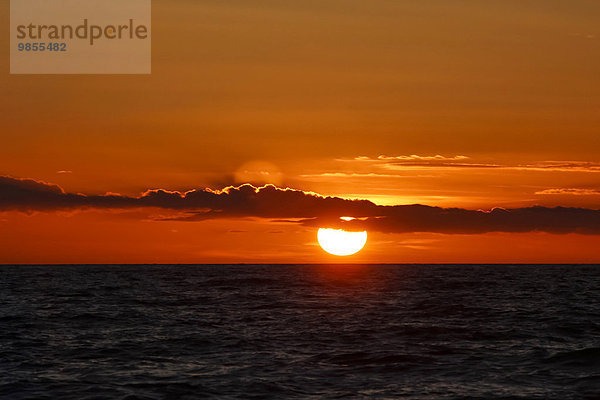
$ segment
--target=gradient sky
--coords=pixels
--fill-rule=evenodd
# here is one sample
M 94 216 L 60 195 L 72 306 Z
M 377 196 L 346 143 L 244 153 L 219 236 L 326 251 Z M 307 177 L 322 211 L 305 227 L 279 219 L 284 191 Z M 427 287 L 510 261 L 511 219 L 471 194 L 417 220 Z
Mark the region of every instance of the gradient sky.
M 57 184 L 67 193 L 139 195 L 149 189 L 185 190 L 209 188 L 217 189 L 249 182 L 257 186 L 268 183 L 329 196 L 366 199 L 380 205 L 415 204 L 470 209 L 517 208 L 530 206 L 600 208 L 600 4 L 597 0 L 460 1 L 346 0 L 258 1 L 211 0 L 153 0 L 151 76 L 53 75 L 9 75 L 8 56 L 0 66 L 0 118 L 1 124 L 0 175 Z M 77 208 L 55 210 L 7 210 L 0 212 L 0 263 L 153 262 L 600 262 L 600 236 L 596 234 L 513 233 L 493 232 L 480 234 L 370 232 L 367 247 L 358 255 L 342 259 L 325 254 L 317 245 L 315 227 L 279 219 L 248 215 L 191 222 L 160 218 L 166 210 Z M 0 5 L 1 20 L 8 27 L 8 1 Z M 8 55 L 9 36 L 2 35 L 0 47 Z

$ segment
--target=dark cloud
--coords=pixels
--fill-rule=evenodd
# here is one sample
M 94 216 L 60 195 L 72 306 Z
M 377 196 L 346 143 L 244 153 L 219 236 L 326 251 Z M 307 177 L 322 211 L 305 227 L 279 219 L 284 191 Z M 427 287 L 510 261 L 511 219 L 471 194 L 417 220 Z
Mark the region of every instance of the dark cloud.
M 20 179 L 3 176 L 0 176 L 0 210 L 40 211 L 69 209 L 86 207 L 109 208 L 125 208 L 135 206 L 135 199 L 125 197 L 117 195 L 95 196 L 88 196 L 81 194 L 66 193 L 57 185 L 37 181 L 30 179 Z
M 364 229 L 389 233 L 430 232 L 453 234 L 475 234 L 491 232 L 531 232 L 535 231 L 559 234 L 571 233 L 590 234 L 600 234 L 600 210 L 561 207 L 549 208 L 540 206 L 511 209 L 504 209 L 498 208 L 488 211 L 433 207 L 421 205 L 380 206 L 381 211 L 380 215 L 362 220 L 343 221 L 327 220 L 320 218 L 307 219 L 301 222 L 309 226 L 321 226 L 325 225 L 352 230 Z
M 257 188 L 248 184 L 235 187 L 228 187 L 219 191 L 208 189 L 191 190 L 186 192 L 170 191 L 161 189 L 149 190 L 138 197 L 131 197 L 113 194 L 88 196 L 81 194 L 66 193 L 59 186 L 27 179 L 19 179 L 7 177 L 0 177 L 0 209 L 7 210 L 34 211 L 82 208 L 120 208 L 153 207 L 176 210 L 195 211 L 184 218 L 191 220 L 199 220 L 223 217 L 240 217 L 249 216 L 271 218 L 304 218 L 334 216 L 341 212 L 344 215 L 362 214 L 375 215 L 376 205 L 367 200 L 346 200 L 334 197 L 326 197 L 287 188 L 283 189 L 268 185 Z
M 510 209 L 495 209 L 488 211 L 433 207 L 420 205 L 378 206 L 368 200 L 348 200 L 335 197 L 326 197 L 311 193 L 268 185 L 257 188 L 248 184 L 217 191 L 202 189 L 181 192 L 158 189 L 148 191 L 137 197 L 117 195 L 90 196 L 65 192 L 58 186 L 29 179 L 0 177 L 0 210 L 41 211 L 92 208 L 119 209 L 152 207 L 183 212 L 175 216 L 162 219 L 185 221 L 199 221 L 208 219 L 240 217 L 257 217 L 275 219 L 317 227 L 337 227 L 353 230 L 367 230 L 393 233 L 420 232 L 456 233 L 471 234 L 490 232 L 521 232 L 540 231 L 554 233 L 600 234 L 600 210 L 562 207 L 551 208 L 533 207 Z M 339 220 L 340 216 L 351 216 L 361 218 L 349 221 Z

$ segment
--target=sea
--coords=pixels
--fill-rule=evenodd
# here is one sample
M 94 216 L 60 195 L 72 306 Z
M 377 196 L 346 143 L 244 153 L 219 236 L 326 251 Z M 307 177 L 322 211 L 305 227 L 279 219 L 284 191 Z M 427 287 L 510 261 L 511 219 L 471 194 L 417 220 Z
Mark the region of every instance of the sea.
M 53 265 L 0 267 L 0 399 L 295 399 L 600 399 L 600 265 L 326 265 Z

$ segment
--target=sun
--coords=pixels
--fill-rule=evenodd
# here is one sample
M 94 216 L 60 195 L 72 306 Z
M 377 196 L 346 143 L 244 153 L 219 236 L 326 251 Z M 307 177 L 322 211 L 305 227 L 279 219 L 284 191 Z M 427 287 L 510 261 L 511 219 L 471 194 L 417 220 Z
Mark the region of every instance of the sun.
M 331 254 L 339 256 L 346 256 L 354 254 L 361 250 L 367 242 L 367 231 L 357 232 L 349 232 L 339 229 L 320 228 L 317 235 L 318 241 L 323 250 Z

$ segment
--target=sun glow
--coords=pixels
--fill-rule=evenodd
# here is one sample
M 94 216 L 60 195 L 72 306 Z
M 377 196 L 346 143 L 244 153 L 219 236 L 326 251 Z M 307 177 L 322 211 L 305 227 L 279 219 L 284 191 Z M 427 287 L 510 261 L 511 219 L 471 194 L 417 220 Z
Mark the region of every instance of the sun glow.
M 323 250 L 331 254 L 339 256 L 345 256 L 355 254 L 363 248 L 367 240 L 367 231 L 357 232 L 349 232 L 339 229 L 320 228 L 317 235 L 318 241 Z

